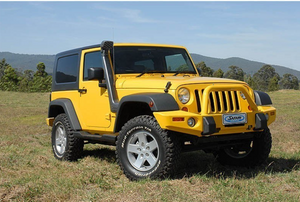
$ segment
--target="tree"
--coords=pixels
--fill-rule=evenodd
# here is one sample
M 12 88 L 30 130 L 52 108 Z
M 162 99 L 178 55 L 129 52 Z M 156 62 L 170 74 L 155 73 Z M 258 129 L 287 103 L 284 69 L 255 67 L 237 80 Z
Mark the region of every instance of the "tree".
M 46 77 L 48 75 L 46 71 L 45 72 L 45 68 L 46 68 L 44 63 L 41 62 L 37 64 L 37 70 L 35 74 L 33 75 L 35 76 Z
M 37 70 L 34 75 L 32 80 L 28 82 L 28 85 L 31 92 L 47 92 L 51 91 L 52 77 L 48 75 L 46 71 L 45 72 L 45 67 L 44 63 L 38 63 L 37 66 Z M 29 77 L 31 76 L 31 72 L 26 72 L 27 76 Z M 26 84 L 26 80 L 23 81 L 24 86 L 21 87 L 23 88 L 25 88 Z
M 202 62 L 196 64 L 196 67 L 201 69 L 201 76 L 206 77 L 212 77 L 213 75 L 214 70 L 209 67 L 206 66 L 205 62 L 202 61 Z
M 257 88 L 255 81 L 253 79 L 250 74 L 244 76 L 244 80 L 247 84 L 248 82 L 248 84 L 252 89 L 256 90 Z
M 0 89 L 6 91 L 16 91 L 18 90 L 18 86 L 19 82 L 22 78 L 18 76 L 17 71 L 13 68 L 10 66 L 6 66 L 5 71 L 4 69 L 4 74 L 1 79 L 0 85 Z
M 5 58 L 3 58 L 0 63 L 0 79 L 4 76 L 4 72 L 6 68 L 7 66 L 8 68 L 9 64 L 7 64 Z
M 29 92 L 30 90 L 29 84 L 30 84 L 29 80 L 28 79 L 24 77 L 20 82 L 19 85 L 19 91 L 22 92 Z
M 276 85 L 276 81 L 277 79 L 277 86 L 280 79 L 280 77 L 273 67 L 270 65 L 264 65 L 260 70 L 253 75 L 253 78 L 257 86 L 257 90 L 266 91 L 267 91 L 271 88 L 269 87 L 272 86 L 271 89 L 278 89 L 278 87 L 273 86 Z M 273 79 L 272 82 L 273 82 L 271 86 L 270 82 L 272 78 Z M 276 80 L 275 78 L 273 77 L 276 77 Z
M 3 75 L 0 79 L 0 90 L 11 91 L 32 92 L 47 92 L 51 91 L 52 80 L 52 76 L 48 75 L 46 71 L 45 72 L 45 67 L 44 63 L 41 63 L 37 64 L 37 70 L 35 73 L 31 70 L 25 70 L 24 73 L 15 69 L 9 65 L 5 62 L 4 58 L 0 63 L 0 68 L 1 70 L 4 66 L 5 68 L 4 72 L 3 70 Z
M 33 92 L 47 92 L 51 91 L 52 77 L 50 76 L 46 76 L 48 77 L 34 77 L 32 81 L 31 81 L 29 85 L 30 85 L 30 91 Z
M 28 79 L 30 81 L 33 79 L 34 75 L 34 71 L 30 70 L 25 70 L 24 73 L 24 78 Z
M 268 91 L 275 91 L 279 90 L 279 84 L 278 86 L 279 78 L 275 76 L 274 77 L 270 79 L 268 86 Z
M 25 70 L 23 74 L 22 75 L 22 79 L 19 83 L 19 91 L 24 92 L 30 92 L 30 86 L 32 83 L 32 81 L 34 77 L 34 71 L 30 70 Z
M 219 69 L 213 73 L 213 77 L 223 78 L 224 74 L 224 72 L 220 69 Z
M 240 67 L 234 66 L 233 65 L 229 67 L 230 70 L 226 72 L 224 77 L 226 78 L 238 80 L 243 81 L 244 79 L 244 74 L 245 74 L 243 70 Z
M 291 74 L 287 74 L 289 73 L 285 74 L 284 73 L 283 77 L 280 82 L 280 85 L 282 89 L 293 89 L 298 90 L 299 88 L 299 81 L 297 77 Z

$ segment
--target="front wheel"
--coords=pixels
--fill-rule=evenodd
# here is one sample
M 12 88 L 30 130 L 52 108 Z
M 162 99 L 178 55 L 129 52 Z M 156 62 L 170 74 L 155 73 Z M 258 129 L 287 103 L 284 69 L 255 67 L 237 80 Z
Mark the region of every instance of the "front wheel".
M 116 154 L 118 162 L 125 175 L 131 180 L 137 180 L 145 178 L 161 178 L 170 175 L 173 168 L 174 168 L 180 152 L 180 148 L 175 138 L 166 131 L 161 129 L 155 118 L 151 116 L 143 115 L 134 118 L 128 121 L 122 128 L 119 134 L 117 141 Z
M 217 159 L 221 164 L 225 165 L 229 165 L 242 166 L 251 167 L 260 165 L 265 162 L 268 157 L 271 150 L 272 144 L 272 139 L 271 134 L 268 128 L 259 134 L 256 134 L 253 140 L 247 142 L 241 145 L 232 146 L 227 148 L 225 148 L 217 152 Z

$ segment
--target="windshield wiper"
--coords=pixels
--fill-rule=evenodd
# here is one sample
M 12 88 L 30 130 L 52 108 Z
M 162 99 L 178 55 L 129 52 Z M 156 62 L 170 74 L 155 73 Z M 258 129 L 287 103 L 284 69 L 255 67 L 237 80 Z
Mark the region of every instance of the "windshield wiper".
M 195 72 L 193 71 L 178 71 L 172 76 L 176 76 L 181 73 L 186 73 L 186 74 L 190 73 L 191 74 L 195 74 Z
M 159 70 L 151 70 L 149 71 L 145 71 L 138 75 L 137 77 L 141 77 L 143 75 L 147 73 L 167 73 L 165 71 Z

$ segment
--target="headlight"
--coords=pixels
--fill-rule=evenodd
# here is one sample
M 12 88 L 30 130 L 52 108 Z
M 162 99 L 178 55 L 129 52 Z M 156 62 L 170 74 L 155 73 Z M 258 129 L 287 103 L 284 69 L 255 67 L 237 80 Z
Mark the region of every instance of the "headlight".
M 178 97 L 181 103 L 185 104 L 189 101 L 190 97 L 190 95 L 189 90 L 185 88 L 180 88 L 182 89 L 179 89 L 178 93 Z

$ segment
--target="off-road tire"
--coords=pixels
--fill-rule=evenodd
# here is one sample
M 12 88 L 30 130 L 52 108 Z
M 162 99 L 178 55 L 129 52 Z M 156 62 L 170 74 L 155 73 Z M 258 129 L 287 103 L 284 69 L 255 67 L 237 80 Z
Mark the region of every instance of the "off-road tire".
M 75 161 L 82 156 L 84 143 L 82 139 L 77 138 L 74 136 L 73 131 L 70 125 L 69 120 L 66 114 L 62 113 L 64 114 L 60 114 L 55 118 L 52 129 L 52 137 L 51 135 L 52 148 L 55 158 L 56 158 L 60 160 Z
M 217 154 L 217 159 L 221 164 L 226 165 L 230 165 L 248 167 L 254 167 L 260 165 L 266 161 L 268 157 L 271 150 L 272 144 L 272 139 L 270 131 L 267 127 L 264 131 L 259 133 L 255 134 L 253 141 L 252 139 L 252 148 L 246 153 L 242 155 L 239 155 L 235 156 L 230 154 L 233 150 L 237 151 L 239 150 L 239 146 L 238 145 L 230 148 L 220 150 Z M 249 145 L 250 143 L 251 141 L 249 141 Z
M 138 180 L 146 178 L 164 178 L 171 175 L 176 167 L 181 148 L 179 143 L 174 135 L 168 133 L 168 131 L 162 129 L 159 125 L 154 117 L 146 115 L 138 116 L 128 121 L 122 128 L 117 139 L 116 146 L 116 155 L 117 161 L 126 176 L 131 180 Z M 142 159 L 139 163 L 138 159 Z

